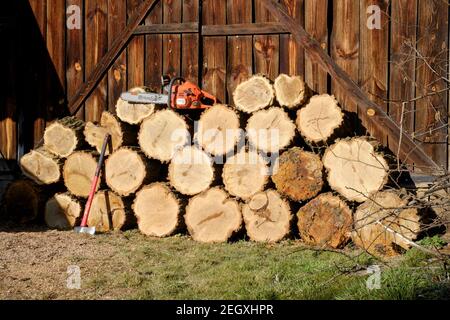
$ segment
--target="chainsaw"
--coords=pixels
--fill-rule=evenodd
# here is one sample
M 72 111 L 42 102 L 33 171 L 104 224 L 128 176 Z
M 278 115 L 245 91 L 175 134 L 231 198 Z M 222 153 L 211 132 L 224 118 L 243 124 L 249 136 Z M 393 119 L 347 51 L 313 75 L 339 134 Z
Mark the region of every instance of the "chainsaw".
M 128 92 L 122 93 L 121 98 L 126 101 L 132 103 L 167 105 L 169 108 L 176 109 L 192 110 L 197 109 L 206 109 L 214 105 L 217 101 L 216 97 L 202 90 L 196 85 L 180 77 L 178 77 L 171 79 L 167 76 L 163 76 L 162 79 L 163 92 L 168 94 L 159 94 L 150 92 L 140 93 Z

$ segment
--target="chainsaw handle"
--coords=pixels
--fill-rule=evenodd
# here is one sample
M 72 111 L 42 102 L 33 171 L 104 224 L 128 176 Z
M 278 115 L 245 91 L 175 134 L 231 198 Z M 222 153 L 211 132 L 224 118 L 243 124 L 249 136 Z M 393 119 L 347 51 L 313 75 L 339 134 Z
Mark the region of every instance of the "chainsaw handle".
M 207 102 L 211 101 L 213 106 L 214 105 L 217 103 L 217 98 L 214 96 L 202 90 L 203 99 L 210 100 Z M 203 106 L 207 107 L 211 107 L 211 105 L 210 104 L 206 105 L 202 103 Z
M 171 108 L 172 108 L 172 95 L 173 87 L 175 83 L 175 82 L 180 81 L 182 83 L 184 83 L 186 80 L 184 78 L 180 77 L 176 77 L 172 79 L 171 80 L 169 84 L 168 94 L 169 98 L 167 104 L 168 107 Z

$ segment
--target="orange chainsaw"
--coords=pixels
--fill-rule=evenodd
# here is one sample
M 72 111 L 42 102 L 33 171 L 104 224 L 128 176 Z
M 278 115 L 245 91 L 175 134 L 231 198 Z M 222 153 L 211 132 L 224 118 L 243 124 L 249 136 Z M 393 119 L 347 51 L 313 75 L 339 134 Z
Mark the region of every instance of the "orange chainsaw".
M 121 98 L 126 101 L 133 103 L 154 104 L 166 105 L 170 108 L 175 109 L 193 110 L 194 109 L 205 109 L 214 105 L 217 101 L 216 97 L 202 90 L 196 85 L 180 77 L 178 77 L 171 79 L 167 76 L 163 76 L 162 79 L 163 90 L 168 94 L 159 94 L 150 92 L 140 93 L 126 92 L 121 94 Z

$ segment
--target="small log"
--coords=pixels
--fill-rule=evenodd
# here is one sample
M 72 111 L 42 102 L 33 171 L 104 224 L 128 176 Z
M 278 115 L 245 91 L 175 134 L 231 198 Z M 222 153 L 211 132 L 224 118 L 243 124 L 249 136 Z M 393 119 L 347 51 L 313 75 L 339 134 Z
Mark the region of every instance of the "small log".
M 266 153 L 277 153 L 291 144 L 296 134 L 296 127 L 293 121 L 290 119 L 288 114 L 281 108 L 276 107 L 256 112 L 252 116 L 248 121 L 246 129 L 249 142 L 258 149 Z
M 61 119 L 54 122 L 47 127 L 44 133 L 44 145 L 46 150 L 59 157 L 66 158 L 83 145 L 84 141 L 83 131 L 85 124 L 83 121 L 73 117 L 67 117 L 62 119 Z
M 260 75 L 256 75 L 245 81 L 239 84 L 233 94 L 233 97 L 236 108 L 241 111 L 247 113 L 251 113 L 265 108 L 271 106 L 274 100 L 275 93 L 272 85 L 269 80 L 265 77 Z
M 52 229 L 65 230 L 69 230 L 75 227 L 80 222 L 83 212 L 83 208 L 80 202 L 76 199 L 69 193 L 56 193 L 51 199 L 47 201 L 45 209 L 45 221 L 48 227 Z
M 133 210 L 136 217 L 140 232 L 148 236 L 161 237 L 166 237 L 171 235 L 176 231 L 180 224 L 181 220 L 181 207 L 180 203 L 175 195 L 165 183 L 155 183 L 144 187 L 137 193 L 133 205 Z
M 218 104 L 209 109 L 202 114 L 198 123 L 198 130 L 196 135 L 196 139 L 201 147 L 207 152 L 215 156 L 221 156 L 233 150 L 234 148 L 241 138 L 240 121 L 238 114 L 227 106 Z
M 207 190 L 213 182 L 215 177 L 215 172 L 212 160 L 204 151 L 192 146 L 188 146 L 177 152 L 173 158 L 169 166 L 169 182 L 177 191 L 185 195 L 192 196 Z
M 78 151 L 69 156 L 66 161 L 63 168 L 63 173 L 64 183 L 70 193 L 77 197 L 88 198 L 91 187 L 91 184 L 95 174 L 98 160 L 98 155 L 94 152 Z M 98 189 L 100 185 L 100 180 L 96 188 Z
M 393 256 L 398 255 L 399 251 L 395 245 L 407 250 L 411 247 L 410 242 L 416 239 L 421 230 L 420 217 L 416 208 L 408 208 L 408 201 L 400 197 L 395 190 L 386 192 L 379 192 L 358 207 L 354 216 L 354 230 L 352 234 L 352 239 L 355 244 L 372 254 L 379 256 Z
M 323 162 L 328 172 L 328 182 L 331 188 L 339 193 L 350 201 L 363 202 L 380 190 L 386 183 L 388 179 L 388 165 L 382 154 L 376 153 L 372 142 L 363 137 L 340 140 L 326 150 L 323 158 Z
M 294 201 L 305 201 L 317 196 L 322 189 L 324 184 L 323 177 L 323 165 L 319 156 L 313 153 L 304 151 L 300 147 L 295 147 L 285 152 L 280 156 L 275 165 L 274 172 L 272 176 L 272 180 L 275 184 L 278 191 L 289 198 Z
M 241 228 L 242 220 L 242 216 L 240 207 L 237 201 L 229 197 L 225 191 L 219 188 L 213 188 L 190 199 L 189 203 L 186 209 L 185 220 L 186 225 L 190 234 L 195 241 L 208 243 L 217 242 L 225 242 L 235 233 Z
M 302 77 L 298 76 L 289 76 L 285 74 L 280 74 L 276 79 L 274 83 L 274 87 L 276 95 L 277 100 L 280 106 L 286 107 L 290 109 L 295 109 L 299 107 L 304 103 L 308 96 L 308 89 Z
M 118 231 L 130 226 L 133 221 L 133 215 L 128 209 L 122 198 L 116 194 L 108 190 L 104 190 L 96 193 L 93 199 L 91 210 L 88 219 L 88 227 L 96 227 L 96 232 Z
M 297 122 L 296 120 L 297 127 L 300 133 L 307 141 L 315 143 L 320 143 L 328 141 L 330 137 L 334 134 L 336 130 L 342 126 L 344 120 L 344 116 L 334 96 L 326 94 L 312 97 L 307 105 L 297 112 Z
M 141 104 L 131 103 L 119 98 L 116 105 L 116 113 L 120 120 L 131 125 L 137 125 L 141 124 L 143 120 L 147 118 L 154 113 L 155 109 L 155 104 Z M 135 93 L 144 93 L 148 91 L 146 88 L 137 87 L 130 90 L 130 92 Z
M 136 148 L 122 147 L 107 158 L 105 166 L 105 176 L 108 187 L 121 196 L 129 196 L 135 192 L 145 183 L 149 181 L 150 173 L 150 167 L 149 163 L 143 154 Z
M 147 157 L 158 160 L 162 162 L 169 162 L 172 158 L 177 150 L 186 145 L 189 141 L 189 135 L 188 126 L 183 118 L 172 110 L 163 110 L 155 113 L 148 118 L 144 120 L 141 126 L 138 137 L 140 147 Z
M 277 191 L 273 190 L 266 190 L 268 191 L 258 193 L 251 198 L 246 205 L 244 205 L 242 212 L 245 223 L 247 234 L 251 240 L 262 242 L 278 242 L 285 238 L 290 233 L 290 224 L 292 216 L 289 203 L 281 197 Z
M 351 238 L 353 220 L 352 211 L 341 198 L 330 193 L 326 193 L 320 195 L 308 203 L 299 210 L 297 214 L 298 220 L 298 227 L 302 240 L 306 243 L 310 245 L 322 247 L 341 248 L 345 246 Z
M 45 150 L 45 148 L 40 148 L 36 150 L 33 150 L 27 154 L 24 155 L 20 160 L 20 166 L 23 174 L 27 177 L 31 179 L 35 182 L 40 185 L 47 185 L 59 182 L 61 178 L 62 161 L 58 158 Z
M 266 161 L 258 153 L 253 151 L 247 152 L 243 150 L 234 156 L 228 158 L 223 168 L 222 177 L 225 189 L 232 195 L 242 199 L 248 199 L 257 193 L 263 191 L 269 179 L 269 170 Z

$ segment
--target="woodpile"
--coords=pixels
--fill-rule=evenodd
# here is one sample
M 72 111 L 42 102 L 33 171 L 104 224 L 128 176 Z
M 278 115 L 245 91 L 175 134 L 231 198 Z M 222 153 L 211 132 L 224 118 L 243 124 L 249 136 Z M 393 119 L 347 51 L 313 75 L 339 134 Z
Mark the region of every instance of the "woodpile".
M 16 181 L 10 185 L 3 200 L 3 205 L 16 221 L 26 222 L 35 220 L 42 213 L 49 228 L 70 229 L 79 223 L 95 171 L 101 146 L 106 133 L 112 135 L 112 142 L 108 149 L 105 164 L 93 203 L 88 224 L 103 232 L 136 227 L 146 236 L 165 237 L 187 230 L 194 240 L 202 242 L 225 242 L 245 232 L 251 241 L 276 242 L 291 237 L 298 237 L 307 244 L 321 247 L 342 248 L 351 240 L 361 248 L 377 255 L 392 255 L 400 248 L 408 249 L 420 232 L 420 216 L 416 209 L 407 208 L 407 202 L 394 191 L 384 192 L 389 175 L 388 164 L 375 142 L 367 137 L 345 136 L 346 119 L 335 98 L 325 94 L 312 96 L 301 77 L 281 75 L 273 83 L 264 76 L 256 75 L 238 85 L 233 95 L 234 106 L 218 104 L 202 112 L 195 123 L 187 116 L 163 106 L 129 103 L 119 99 L 115 113 L 103 112 L 99 123 L 84 122 L 71 117 L 55 121 L 45 129 L 44 146 L 28 153 L 20 161 L 23 173 L 29 179 Z M 143 93 L 145 88 L 132 89 Z

